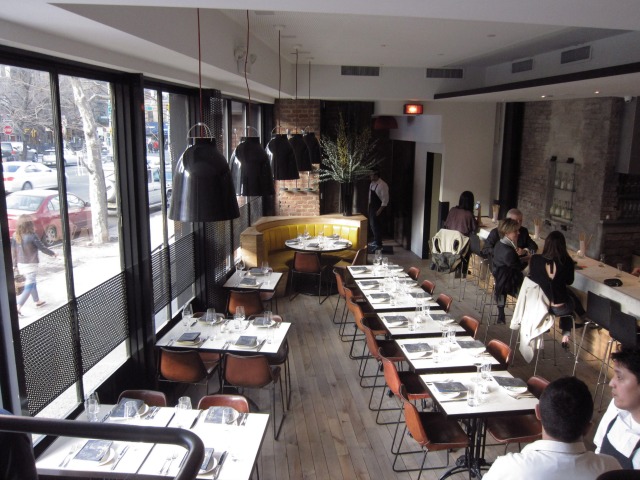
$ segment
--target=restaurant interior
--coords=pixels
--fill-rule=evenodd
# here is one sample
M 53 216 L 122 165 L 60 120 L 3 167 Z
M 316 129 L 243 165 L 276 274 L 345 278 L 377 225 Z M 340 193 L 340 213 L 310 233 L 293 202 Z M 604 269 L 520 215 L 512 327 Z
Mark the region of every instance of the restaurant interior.
M 0 416 L 0 430 L 31 432 L 39 478 L 135 478 L 296 479 L 307 478 L 436 479 L 455 467 L 450 479 L 480 474 L 497 457 L 539 438 L 539 431 L 501 439 L 500 420 L 531 415 L 539 394 L 531 382 L 515 396 L 495 387 L 475 405 L 434 392 L 432 382 L 481 383 L 480 361 L 491 358 L 494 378 L 554 380 L 571 374 L 586 382 L 595 399 L 594 426 L 611 401 L 609 353 L 620 345 L 636 345 L 640 302 L 640 280 L 630 273 L 640 265 L 640 50 L 640 17 L 629 2 L 614 0 L 604 12 L 597 0 L 587 0 L 578 10 L 570 0 L 545 5 L 489 0 L 482 11 L 449 2 L 325 2 L 315 7 L 274 0 L 266 7 L 253 0 L 204 2 L 139 1 L 51 3 L 33 0 L 0 8 L 0 116 L 3 177 L 0 213 L 3 276 L 0 282 L 0 406 L 14 416 Z M 517 298 L 507 299 L 507 325 L 498 324 L 490 267 L 473 246 L 466 276 L 433 267 L 433 239 L 463 191 L 473 191 L 480 243 L 512 207 L 519 209 L 541 252 L 546 236 L 560 230 L 577 267 L 573 289 L 588 312 L 565 350 L 557 320 L 532 360 L 525 360 L 517 331 L 509 327 Z M 389 188 L 390 201 L 381 218 L 384 247 L 377 256 L 368 220 L 369 175 L 352 182 L 325 181 L 326 151 L 342 124 L 351 136 L 370 133 L 376 166 Z M 37 295 L 20 302 L 26 285 L 11 250 L 21 199 L 47 196 L 48 212 L 32 210 L 36 232 L 45 245 L 39 256 Z M 421 411 L 442 414 L 466 433 L 461 444 L 426 445 L 409 426 L 408 413 L 414 404 Z M 12 164 L 47 164 L 54 186 L 10 178 Z M 403 342 L 423 346 L 450 333 L 459 340 L 452 354 L 434 343 L 420 359 Z M 98 460 L 81 460 L 87 437 L 110 441 Z M 284 140 L 294 170 L 286 175 L 273 140 Z M 160 391 L 127 414 L 137 390 Z M 389 380 L 396 368 L 410 391 L 395 390 Z M 199 375 L 183 377 L 187 354 L 197 364 Z M 608 303 L 606 314 L 589 315 L 599 298 Z M 233 320 L 237 304 L 244 307 L 248 321 Z M 252 138 L 260 153 L 244 163 Z M 216 392 L 248 398 L 230 398 L 202 399 Z M 620 332 L 615 320 L 632 322 L 633 328 Z M 481 349 L 456 362 L 465 347 Z M 584 439 L 591 450 L 595 428 Z M 427 317 L 414 324 L 416 309 Z M 236 415 L 227 422 L 228 405 Z M 90 411 L 91 394 L 99 397 Z

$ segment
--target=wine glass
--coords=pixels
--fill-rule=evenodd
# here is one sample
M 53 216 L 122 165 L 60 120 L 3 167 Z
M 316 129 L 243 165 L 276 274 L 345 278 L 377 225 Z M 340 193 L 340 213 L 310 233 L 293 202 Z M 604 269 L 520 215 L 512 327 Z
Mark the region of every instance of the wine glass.
M 599 262 L 600 262 L 598 266 L 600 267 L 604 267 L 605 261 L 605 254 L 601 254 L 599 258 Z
M 190 303 L 189 303 L 184 306 L 182 313 L 182 324 L 186 332 L 190 330 L 191 320 L 193 313 L 192 307 Z
M 245 319 L 245 311 L 244 306 L 237 306 L 236 309 L 234 316 L 234 326 L 237 331 L 241 329 L 242 325 L 242 323 Z
M 237 270 L 240 272 L 240 277 L 244 277 L 245 263 L 242 257 L 240 257 L 236 265 Z

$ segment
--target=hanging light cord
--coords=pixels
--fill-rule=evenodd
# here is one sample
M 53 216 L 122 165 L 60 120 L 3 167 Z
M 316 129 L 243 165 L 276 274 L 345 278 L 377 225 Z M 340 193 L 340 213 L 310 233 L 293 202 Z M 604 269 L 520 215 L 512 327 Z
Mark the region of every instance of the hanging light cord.
M 310 101 L 311 97 L 311 60 L 309 60 L 308 67 L 308 87 L 309 95 L 308 93 L 309 99 Z
M 279 104 L 279 108 L 282 108 L 281 99 L 281 43 L 281 30 L 278 30 L 278 46 L 279 72 L 278 95 Z M 281 127 L 281 115 L 279 115 L 278 118 L 278 131 L 280 131 Z
M 249 56 L 249 43 L 250 37 L 249 14 L 249 10 L 246 10 L 247 28 L 246 50 L 244 68 L 244 74 L 248 95 L 248 109 L 247 128 L 251 128 L 251 95 L 248 81 L 247 72 L 247 64 Z
M 203 104 L 202 85 L 201 48 L 200 18 L 200 11 L 198 7 L 197 12 L 197 26 L 198 48 L 198 69 L 199 91 L 199 102 L 200 122 L 203 122 Z M 200 129 L 200 136 L 203 137 L 203 127 L 201 124 Z
M 295 99 L 296 107 L 298 106 L 298 61 L 299 53 L 297 47 L 295 52 L 296 58 L 296 62 L 295 83 Z M 296 133 L 298 133 L 299 111 L 298 107 L 296 110 L 296 123 L 295 127 Z

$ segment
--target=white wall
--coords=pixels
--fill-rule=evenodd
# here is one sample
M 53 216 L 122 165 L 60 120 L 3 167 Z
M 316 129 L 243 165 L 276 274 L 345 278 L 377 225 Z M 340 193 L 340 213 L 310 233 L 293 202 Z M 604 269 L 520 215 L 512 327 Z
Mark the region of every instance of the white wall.
M 429 151 L 442 154 L 439 200 L 455 206 L 462 191 L 469 190 L 474 193 L 476 200 L 480 200 L 484 213 L 488 212 L 491 198 L 496 194 L 492 190 L 492 181 L 494 168 L 494 150 L 496 123 L 496 103 L 463 103 L 434 101 L 424 106 L 428 114 L 416 117 L 396 116 L 399 129 L 391 131 L 391 139 L 416 142 L 413 208 L 413 230 L 410 250 L 420 256 L 423 235 L 424 199 L 426 164 L 426 155 Z M 390 103 L 376 104 L 376 112 L 391 109 Z

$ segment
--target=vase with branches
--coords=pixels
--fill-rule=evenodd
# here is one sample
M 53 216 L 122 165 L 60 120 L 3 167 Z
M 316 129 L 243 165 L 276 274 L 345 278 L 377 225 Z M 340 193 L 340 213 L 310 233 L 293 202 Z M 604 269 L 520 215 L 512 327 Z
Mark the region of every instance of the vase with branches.
M 323 136 L 320 141 L 322 152 L 322 166 L 319 173 L 319 182 L 336 181 L 341 185 L 341 209 L 343 214 L 350 215 L 353 196 L 353 186 L 354 182 L 371 174 L 374 168 L 380 161 L 375 151 L 376 140 L 372 140 L 370 128 L 358 131 L 350 132 L 341 114 L 337 129 L 336 140 Z

